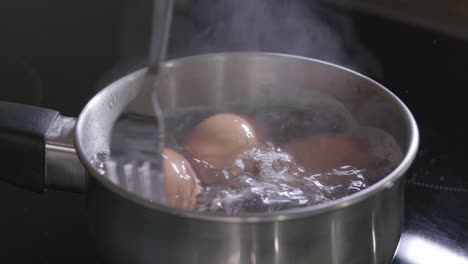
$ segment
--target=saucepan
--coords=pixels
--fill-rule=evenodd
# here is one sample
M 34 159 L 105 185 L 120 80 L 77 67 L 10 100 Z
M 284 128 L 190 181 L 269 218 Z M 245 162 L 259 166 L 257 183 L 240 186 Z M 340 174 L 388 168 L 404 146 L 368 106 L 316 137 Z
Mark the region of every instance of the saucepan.
M 56 111 L 29 106 L 0 102 L 0 131 L 1 179 L 35 191 L 52 188 L 86 193 L 89 227 L 104 263 L 201 263 L 205 264 L 272 263 L 344 263 L 351 264 L 374 263 L 391 263 L 399 242 L 403 219 L 404 175 L 414 160 L 419 145 L 419 136 L 416 122 L 409 110 L 395 95 L 378 83 L 356 72 L 327 62 L 284 54 L 240 52 L 198 55 L 165 62 L 161 83 L 157 92 L 163 112 L 167 113 L 178 109 L 196 106 L 218 107 L 223 104 L 238 102 L 253 104 L 273 101 L 287 105 L 314 100 L 314 94 L 319 92 L 335 99 L 348 109 L 359 123 L 383 129 L 394 137 L 401 147 L 404 154 L 402 162 L 383 179 L 363 191 L 323 204 L 269 213 L 252 213 L 232 216 L 204 213 L 168 207 L 150 202 L 114 184 L 100 173 L 100 168 L 92 162 L 94 155 L 108 148 L 112 125 L 120 113 L 138 92 L 144 69 L 130 74 L 114 82 L 100 92 L 85 106 L 78 119 L 62 116 Z

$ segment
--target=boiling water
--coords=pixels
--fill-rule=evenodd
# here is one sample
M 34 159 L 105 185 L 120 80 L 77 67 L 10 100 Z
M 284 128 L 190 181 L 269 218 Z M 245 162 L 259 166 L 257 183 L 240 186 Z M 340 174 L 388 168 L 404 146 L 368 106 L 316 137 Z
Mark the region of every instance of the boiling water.
M 403 155 L 400 147 L 392 136 L 377 128 L 358 126 L 347 111 L 326 109 L 319 110 L 308 108 L 307 110 L 289 107 L 273 107 L 260 109 L 237 108 L 233 113 L 239 113 L 259 120 L 266 126 L 271 133 L 272 142 L 267 142 L 265 146 L 252 149 L 240 155 L 235 162 L 235 166 L 240 170 L 224 170 L 220 172 L 228 179 L 227 183 L 204 186 L 197 200 L 196 210 L 204 212 L 220 212 L 230 214 L 234 214 L 246 212 L 268 212 L 314 205 L 337 199 L 360 191 L 375 183 L 387 175 L 401 162 Z M 326 172 L 308 175 L 305 170 L 296 164 L 290 155 L 277 146 L 289 140 L 313 134 L 349 132 L 365 137 L 368 141 L 372 150 L 372 161 L 367 168 L 357 168 L 350 166 L 342 166 Z M 203 119 L 217 112 L 204 109 L 191 109 L 175 113 L 165 119 L 167 129 L 166 138 L 166 146 L 188 157 L 181 144 L 182 139 L 187 132 Z M 101 174 L 106 175 L 104 163 L 109 157 L 108 150 L 95 155 L 92 162 Z M 242 171 L 252 160 L 257 166 L 255 175 Z

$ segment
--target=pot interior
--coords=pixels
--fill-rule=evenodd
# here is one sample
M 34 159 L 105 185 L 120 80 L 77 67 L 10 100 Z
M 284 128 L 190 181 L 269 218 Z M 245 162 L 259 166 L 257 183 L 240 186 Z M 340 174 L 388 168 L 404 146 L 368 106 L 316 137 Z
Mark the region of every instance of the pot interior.
M 417 126 L 410 112 L 399 99 L 384 87 L 364 76 L 339 66 L 316 60 L 287 55 L 266 53 L 223 53 L 188 57 L 167 62 L 157 93 L 161 107 L 166 116 L 183 109 L 198 107 L 204 107 L 221 110 L 232 104 L 265 105 L 306 106 L 318 100 L 322 103 L 330 102 L 348 110 L 357 123 L 363 126 L 370 126 L 382 129 L 393 136 L 401 147 L 405 157 L 401 164 L 392 174 L 394 178 L 400 178 L 415 156 L 418 142 Z M 109 137 L 113 123 L 129 101 L 137 94 L 143 71 L 139 71 L 126 76 L 111 84 L 92 99 L 85 108 L 80 116 L 77 126 L 76 146 L 81 159 L 90 173 L 100 181 L 110 186 L 110 182 L 98 173 L 98 168 L 94 167 L 90 161 L 96 153 L 108 149 Z M 396 180 L 386 177 L 382 182 Z

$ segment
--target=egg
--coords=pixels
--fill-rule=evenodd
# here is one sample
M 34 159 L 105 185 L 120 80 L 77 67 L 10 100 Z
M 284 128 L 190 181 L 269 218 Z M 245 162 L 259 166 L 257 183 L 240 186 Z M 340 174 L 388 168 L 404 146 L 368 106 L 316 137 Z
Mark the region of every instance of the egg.
M 255 118 L 247 116 L 242 116 L 252 127 L 253 131 L 254 131 L 257 138 L 258 143 L 264 145 L 268 142 L 271 142 L 272 138 L 271 131 L 270 131 L 265 123 Z
M 310 136 L 300 139 L 293 140 L 283 146 L 283 149 L 293 157 L 294 161 L 305 169 L 308 173 L 315 173 L 328 172 L 343 166 L 351 166 L 357 168 L 365 168 L 371 157 L 371 148 L 369 143 L 365 138 L 355 135 L 347 133 L 324 133 Z
M 163 171 L 165 178 L 165 184 L 166 198 L 169 206 L 177 208 L 194 208 L 196 204 L 198 194 L 200 193 L 201 189 L 200 183 L 190 163 L 180 154 L 168 148 L 164 148 L 162 154 Z
M 202 182 L 206 184 L 213 184 L 225 182 L 228 177 L 226 170 L 230 170 L 233 166 L 238 156 L 246 151 L 259 145 L 259 141 L 254 126 L 243 116 L 231 113 L 219 113 L 211 116 L 203 120 L 192 129 L 186 136 L 183 141 L 183 146 L 185 150 L 193 159 L 192 163 Z

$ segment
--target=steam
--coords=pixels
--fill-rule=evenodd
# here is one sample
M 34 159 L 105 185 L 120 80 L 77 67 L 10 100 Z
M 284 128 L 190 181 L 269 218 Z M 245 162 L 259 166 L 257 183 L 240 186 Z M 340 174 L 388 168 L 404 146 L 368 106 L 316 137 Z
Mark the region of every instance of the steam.
M 316 16 L 304 9 L 298 1 L 258 0 L 254 1 L 246 0 L 225 0 L 223 1 L 199 1 L 195 16 L 205 16 L 209 25 L 201 34 L 197 36 L 191 44 L 191 48 L 198 49 L 202 52 L 229 50 L 270 51 L 295 54 L 313 57 L 319 56 L 323 59 L 333 60 L 342 56 L 338 34 Z
M 354 29 L 352 18 L 349 14 L 341 13 L 320 6 L 316 1 L 294 0 L 209 0 L 187 1 L 182 1 L 189 10 L 192 17 L 199 25 L 199 30 L 189 43 L 184 50 L 176 51 L 178 56 L 227 51 L 259 51 L 284 53 L 320 59 L 358 70 L 362 73 L 380 77 L 382 73 L 381 68 L 376 58 L 365 47 L 359 40 Z M 180 34 L 177 30 L 174 34 Z
M 374 78 L 382 78 L 382 69 L 376 58 L 359 39 L 350 14 L 325 7 L 314 0 L 176 0 L 176 8 L 174 13 L 167 59 L 207 53 L 231 51 L 259 51 L 284 53 L 314 58 L 338 64 L 347 67 Z M 110 82 L 142 67 L 146 64 L 151 18 L 151 6 L 152 0 L 126 0 L 122 8 L 120 31 L 118 40 L 117 63 L 102 78 L 97 85 L 100 90 Z

